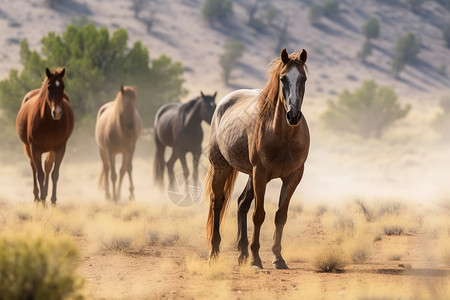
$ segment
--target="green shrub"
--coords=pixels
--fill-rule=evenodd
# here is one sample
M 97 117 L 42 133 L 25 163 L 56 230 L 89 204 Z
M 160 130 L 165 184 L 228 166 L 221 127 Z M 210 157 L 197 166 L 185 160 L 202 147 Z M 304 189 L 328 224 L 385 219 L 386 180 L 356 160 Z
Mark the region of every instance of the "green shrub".
M 42 234 L 37 236 L 33 234 L 16 233 L 7 235 L 4 232 L 0 238 L 0 283 L 1 299 L 82 299 L 81 289 L 84 283 L 81 277 L 76 274 L 78 254 L 77 249 L 74 244 L 67 239 L 62 237 L 46 237 Z
M 326 0 L 322 6 L 322 10 L 324 15 L 328 17 L 332 17 L 338 14 L 339 12 L 339 1 L 337 0 Z
M 367 40 L 365 40 L 362 45 L 361 49 L 358 53 L 357 55 L 358 59 L 359 59 L 363 62 L 365 62 L 367 56 L 370 56 L 372 53 L 372 47 L 369 41 Z
M 364 36 L 365 36 L 367 40 L 369 40 L 373 38 L 378 38 L 379 36 L 379 22 L 377 18 L 373 17 L 372 17 L 365 23 L 364 24 L 362 29 Z
M 396 43 L 394 57 L 392 63 L 392 71 L 395 76 L 398 76 L 400 72 L 404 69 L 405 65 L 415 59 L 420 51 L 421 41 L 415 35 L 411 33 L 407 33 L 407 34 L 399 38 Z
M 40 87 L 45 75 L 45 67 L 54 68 L 58 66 L 66 66 L 65 86 L 78 121 L 85 117 L 95 117 L 98 109 L 102 104 L 113 99 L 122 84 L 133 85 L 137 87 L 139 109 L 145 125 L 151 127 L 156 109 L 162 104 L 177 100 L 184 94 L 181 63 L 173 63 L 169 57 L 163 55 L 150 62 L 148 50 L 140 41 L 136 41 L 131 49 L 127 49 L 128 35 L 126 29 L 118 29 L 110 36 L 106 28 L 97 28 L 92 23 L 80 27 L 69 25 L 64 33 L 59 35 L 52 32 L 42 38 L 42 55 L 35 51 L 30 50 L 26 40 L 21 41 L 20 54 L 20 60 L 23 66 L 23 70 L 20 74 L 17 70 L 10 70 L 9 78 L 0 82 L 0 107 L 8 120 L 14 120 L 20 106 L 22 98 L 29 90 Z
M 380 138 L 383 132 L 397 120 L 405 117 L 409 112 L 411 107 L 409 104 L 402 107 L 399 103 L 395 92 L 392 88 L 384 86 L 379 86 L 372 80 L 367 80 L 362 83 L 361 87 L 353 92 L 346 90 L 340 93 L 339 98 L 336 102 L 329 100 L 327 104 L 329 109 L 321 116 L 327 127 L 336 130 L 357 134 L 364 138 Z
M 202 12 L 204 17 L 209 21 L 210 25 L 212 25 L 215 21 L 219 21 L 233 15 L 233 13 L 232 0 L 206 0 L 202 8 Z
M 219 63 L 222 68 L 222 76 L 225 83 L 228 84 L 232 68 L 236 65 L 237 62 L 243 54 L 245 47 L 243 43 L 236 39 L 233 37 L 226 41 L 224 48 L 224 52 L 219 59 Z
M 323 12 L 322 6 L 321 6 L 318 4 L 313 4 L 310 8 L 309 10 L 308 17 L 309 22 L 313 25 L 318 25 L 320 22 L 320 20 L 324 13 Z

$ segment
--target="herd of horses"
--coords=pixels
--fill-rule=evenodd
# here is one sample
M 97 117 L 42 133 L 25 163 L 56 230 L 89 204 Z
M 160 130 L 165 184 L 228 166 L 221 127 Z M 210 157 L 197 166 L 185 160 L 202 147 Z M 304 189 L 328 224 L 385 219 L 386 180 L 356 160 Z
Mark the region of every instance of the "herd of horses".
M 154 168 L 154 181 L 159 186 L 163 186 L 164 171 L 167 167 L 170 186 L 174 185 L 174 164 L 179 159 L 182 165 L 185 180 L 189 175 L 185 154 L 191 152 L 193 156 L 193 179 L 196 184 L 198 180 L 198 165 L 203 137 L 201 121 L 211 124 L 209 142 L 207 150 L 210 163 L 205 179 L 204 196 L 210 203 L 207 221 L 207 235 L 211 245 L 210 260 L 214 260 L 219 255 L 220 225 L 232 192 L 237 173 L 241 172 L 249 176 L 244 190 L 238 199 L 238 234 L 239 264 L 245 263 L 249 256 L 247 230 L 247 215 L 254 198 L 255 204 L 253 215 L 254 230 L 251 245 L 251 266 L 263 268 L 259 254 L 259 238 L 261 226 L 265 218 L 264 202 L 266 185 L 271 179 L 281 178 L 282 184 L 275 220 L 276 227 L 272 249 L 274 267 L 280 269 L 288 268 L 281 254 L 281 241 L 290 200 L 303 175 L 304 164 L 308 155 L 310 140 L 307 123 L 301 112 L 307 75 L 306 61 L 307 53 L 304 49 L 299 53 L 288 54 L 285 48 L 278 58 L 271 63 L 270 76 L 265 88 L 261 90 L 237 90 L 225 96 L 216 106 L 215 101 L 216 95 L 202 95 L 184 104 L 174 103 L 163 105 L 156 113 L 154 127 L 154 138 L 156 149 Z M 32 168 L 34 201 L 45 203 L 51 173 L 53 185 L 51 203 L 56 204 L 56 190 L 60 166 L 65 153 L 66 145 L 74 126 L 74 116 L 68 95 L 64 91 L 64 68 L 59 68 L 51 72 L 47 67 L 46 76 L 41 88 L 30 91 L 25 95 L 16 120 L 17 132 L 23 143 Z M 108 176 L 112 185 L 112 200 L 119 201 L 122 181 L 127 172 L 129 179 L 130 200 L 134 198 L 134 188 L 132 176 L 132 163 L 136 142 L 142 130 L 141 118 L 137 110 L 137 93 L 133 86 L 122 86 L 115 99 L 99 108 L 95 129 L 95 136 L 103 165 L 99 182 L 104 187 L 106 199 L 111 199 Z M 115 166 L 115 158 L 118 153 L 123 155 L 118 184 Z M 166 163 L 164 151 L 167 146 L 173 148 L 170 158 Z M 43 170 L 41 158 L 47 152 Z

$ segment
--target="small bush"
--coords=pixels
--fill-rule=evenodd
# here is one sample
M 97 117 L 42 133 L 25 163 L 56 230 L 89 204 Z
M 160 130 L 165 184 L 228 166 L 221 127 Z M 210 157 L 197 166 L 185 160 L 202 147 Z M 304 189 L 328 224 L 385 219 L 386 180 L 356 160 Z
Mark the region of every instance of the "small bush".
M 406 2 L 409 6 L 412 11 L 417 11 L 421 5 L 426 1 L 424 0 L 406 0 Z
M 404 229 L 403 226 L 399 225 L 388 225 L 383 227 L 383 232 L 387 235 L 389 236 L 394 235 L 401 235 L 404 233 Z
M 66 238 L 60 237 L 46 237 L 41 234 L 37 235 L 33 234 L 15 234 L 3 234 L 0 238 L 0 283 L 1 299 L 82 299 L 81 289 L 84 283 L 81 277 L 76 274 L 78 251 L 74 244 Z
M 215 21 L 219 21 L 224 19 L 232 15 L 233 13 L 232 1 L 230 0 L 206 0 L 202 8 L 202 12 L 204 17 L 208 20 L 210 25 L 212 25 Z
M 318 25 L 320 22 L 320 20 L 323 15 L 323 10 L 321 6 L 317 4 L 314 4 L 310 7 L 308 17 L 309 22 L 313 25 Z
M 322 6 L 322 10 L 324 15 L 331 18 L 332 17 L 338 14 L 339 14 L 339 1 L 337 0 L 326 0 L 324 4 Z
M 232 39 L 227 40 L 224 46 L 224 53 L 220 56 L 219 63 L 222 68 L 222 76 L 225 83 L 228 84 L 232 68 L 234 67 L 239 59 L 243 54 L 245 48 L 244 44 L 235 38 L 230 38 Z
M 366 58 L 372 54 L 372 47 L 369 41 L 367 40 L 365 40 L 362 45 L 361 49 L 358 53 L 357 55 L 358 59 L 362 62 L 365 62 Z
M 411 33 L 407 33 L 407 34 L 399 38 L 396 43 L 394 56 L 391 67 L 392 67 L 392 71 L 395 76 L 398 76 L 401 71 L 405 68 L 406 64 L 414 60 L 420 51 L 421 41 L 415 35 Z
M 379 22 L 377 18 L 373 17 L 372 17 L 365 23 L 364 24 L 362 29 L 363 31 L 363 33 L 367 40 L 368 40 L 379 37 Z
M 333 249 L 328 247 L 324 249 L 315 256 L 313 265 L 323 272 L 341 272 L 346 265 L 346 261 L 340 249 Z
M 397 95 L 392 88 L 384 86 L 379 86 L 372 80 L 368 80 L 363 82 L 361 87 L 352 93 L 346 89 L 340 94 L 337 102 L 328 101 L 328 110 L 321 116 L 327 127 L 332 129 L 357 134 L 364 138 L 380 138 L 382 133 L 396 121 L 406 116 L 412 107 L 409 104 L 402 107 L 398 101 Z

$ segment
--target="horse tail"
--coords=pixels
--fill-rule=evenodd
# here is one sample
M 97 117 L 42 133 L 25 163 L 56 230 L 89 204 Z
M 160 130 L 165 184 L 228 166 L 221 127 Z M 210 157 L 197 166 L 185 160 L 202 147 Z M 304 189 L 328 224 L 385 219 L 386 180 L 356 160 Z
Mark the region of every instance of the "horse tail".
M 211 164 L 206 175 L 205 180 L 205 187 L 204 198 L 209 197 L 210 204 L 206 227 L 207 239 L 210 243 L 212 240 L 214 229 L 214 201 L 212 196 L 213 192 L 212 187 L 212 182 L 214 174 L 214 166 Z M 233 169 L 227 177 L 225 182 L 224 189 L 223 202 L 222 207 L 220 212 L 219 223 L 220 224 L 222 220 L 229 203 L 238 172 L 236 169 Z
M 159 187 L 163 187 L 164 181 L 164 174 L 165 162 L 164 158 L 165 146 L 162 144 L 157 135 L 156 130 L 154 132 L 154 138 L 156 146 L 156 150 L 154 162 L 154 180 L 155 184 Z

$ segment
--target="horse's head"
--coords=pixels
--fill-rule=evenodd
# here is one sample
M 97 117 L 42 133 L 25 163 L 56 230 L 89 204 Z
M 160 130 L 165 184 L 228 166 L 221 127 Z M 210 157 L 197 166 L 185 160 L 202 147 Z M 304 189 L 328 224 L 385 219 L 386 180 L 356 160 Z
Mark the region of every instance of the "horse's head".
M 60 120 L 63 114 L 63 110 L 62 106 L 64 95 L 64 83 L 62 79 L 65 73 L 65 68 L 60 68 L 56 69 L 53 73 L 46 67 L 47 84 L 47 88 L 48 92 L 47 102 L 50 108 L 51 113 L 51 117 L 55 120 Z
M 305 68 L 305 64 L 307 57 L 307 52 L 303 49 L 300 54 L 296 53 L 289 55 L 285 48 L 280 54 L 282 65 L 283 65 L 279 76 L 281 97 L 286 111 L 286 118 L 289 125 L 294 126 L 298 125 L 302 117 L 301 109 L 305 90 L 305 83 L 307 78 Z
M 211 123 L 211 120 L 215 110 L 216 106 L 215 101 L 214 103 L 217 93 L 216 91 L 213 95 L 206 95 L 201 92 L 201 118 L 209 124 Z
M 120 93 L 122 97 L 122 113 L 125 115 L 133 116 L 134 118 L 134 113 L 136 108 L 137 102 L 137 95 L 135 87 L 131 86 L 121 86 L 120 89 Z

